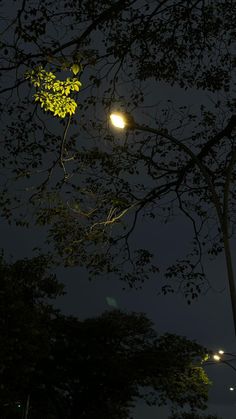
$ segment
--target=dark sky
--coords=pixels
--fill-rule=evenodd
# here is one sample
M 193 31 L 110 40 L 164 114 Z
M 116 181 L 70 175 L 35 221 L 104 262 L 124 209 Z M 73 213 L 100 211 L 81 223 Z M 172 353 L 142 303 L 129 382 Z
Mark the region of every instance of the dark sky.
M 217 260 L 207 264 L 208 277 L 214 289 L 189 306 L 181 295 L 162 296 L 158 295 L 159 277 L 149 283 L 145 283 L 141 291 L 128 290 L 122 291 L 123 284 L 111 278 L 100 279 L 89 282 L 85 271 L 77 268 L 69 269 L 57 269 L 58 279 L 66 283 L 67 295 L 60 298 L 56 303 L 64 313 L 76 315 L 81 319 L 99 314 L 109 308 L 106 298 L 111 297 L 115 299 L 119 308 L 123 310 L 142 312 L 152 319 L 159 333 L 167 332 L 180 334 L 192 339 L 213 350 L 224 349 L 229 352 L 236 352 L 235 340 L 227 281 L 224 257 L 220 256 Z M 174 222 L 166 226 L 161 225 L 156 222 L 155 227 L 147 223 L 139 225 L 134 241 L 148 243 L 155 251 L 162 262 L 168 261 L 185 252 L 187 240 L 191 235 L 189 223 L 179 218 Z M 207 371 L 214 382 L 210 395 L 209 411 L 218 415 L 225 419 L 235 419 L 236 403 L 236 392 L 230 392 L 228 387 L 236 383 L 236 373 L 225 365 L 217 364 L 208 367 Z M 46 231 L 42 228 L 26 229 L 7 226 L 3 221 L 1 227 L 1 247 L 5 249 L 7 255 L 12 254 L 14 259 L 32 256 L 32 247 L 43 245 Z M 203 103 L 210 106 L 211 94 L 190 89 L 186 92 L 177 88 L 170 87 L 165 84 L 156 84 L 154 89 L 149 87 L 148 103 L 155 103 L 171 99 L 178 105 L 189 104 L 198 106 Z M 167 413 L 165 409 L 157 408 L 149 408 L 143 405 L 138 405 L 134 415 L 134 419 L 167 419 Z M 232 247 L 235 255 L 236 246 L 234 242 Z

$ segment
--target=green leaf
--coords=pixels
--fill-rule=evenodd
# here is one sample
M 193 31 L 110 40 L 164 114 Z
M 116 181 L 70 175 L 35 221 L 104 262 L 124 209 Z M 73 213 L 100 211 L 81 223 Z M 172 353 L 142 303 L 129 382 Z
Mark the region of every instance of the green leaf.
M 72 71 L 74 75 L 77 75 L 80 70 L 80 68 L 78 64 L 73 64 L 71 68 L 71 72 Z

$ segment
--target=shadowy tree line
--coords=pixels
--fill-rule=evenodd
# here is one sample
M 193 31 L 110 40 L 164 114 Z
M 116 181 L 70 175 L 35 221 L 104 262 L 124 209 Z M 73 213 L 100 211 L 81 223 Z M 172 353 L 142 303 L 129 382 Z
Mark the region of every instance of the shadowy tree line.
M 202 367 L 202 363 L 207 354 L 207 350 L 200 345 L 183 337 L 171 334 L 158 335 L 151 321 L 143 314 L 123 312 L 119 310 L 108 311 L 97 317 L 81 320 L 72 316 L 66 316 L 54 308 L 52 303 L 57 296 L 63 294 L 63 288 L 54 275 L 48 274 L 47 266 L 49 261 L 46 257 L 40 256 L 33 259 L 7 263 L 1 257 L 0 270 L 1 277 L 0 290 L 0 316 L 1 320 L 0 369 L 1 386 L 0 399 L 0 414 L 2 419 L 24 418 L 39 419 L 43 417 L 48 419 L 107 418 L 129 418 L 136 402 L 142 399 L 149 405 L 162 405 L 168 403 L 177 408 L 189 407 L 193 413 L 206 406 L 209 381 Z

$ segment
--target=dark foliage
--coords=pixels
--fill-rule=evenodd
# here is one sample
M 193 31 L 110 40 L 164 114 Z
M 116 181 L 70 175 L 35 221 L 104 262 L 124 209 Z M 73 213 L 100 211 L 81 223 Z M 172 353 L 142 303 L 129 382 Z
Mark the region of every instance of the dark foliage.
M 138 399 L 142 399 L 151 405 L 164 404 L 168 401 L 179 406 L 189 406 L 193 408 L 204 408 L 207 398 L 209 383 L 201 365 L 207 350 L 196 343 L 179 336 L 167 334 L 158 336 L 151 322 L 142 314 L 127 314 L 117 310 L 105 313 L 99 317 L 80 321 L 76 318 L 64 316 L 56 310 L 47 301 L 62 292 L 62 288 L 55 278 L 46 274 L 46 259 L 41 257 L 36 259 L 19 261 L 11 265 L 1 261 L 1 277 L 0 300 L 1 319 L 0 370 L 1 387 L 0 400 L 0 415 L 2 419 L 10 419 L 17 418 L 26 410 L 27 400 L 29 405 L 28 414 L 30 418 L 39 419 L 65 419 L 84 418 L 91 419 L 108 417 L 112 419 L 130 417 L 130 410 Z

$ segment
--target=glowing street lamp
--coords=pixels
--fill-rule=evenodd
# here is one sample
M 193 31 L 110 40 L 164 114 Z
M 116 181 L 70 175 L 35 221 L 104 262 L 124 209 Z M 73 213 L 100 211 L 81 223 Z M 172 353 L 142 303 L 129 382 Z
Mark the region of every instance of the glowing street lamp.
M 117 128 L 124 129 L 126 125 L 126 121 L 124 115 L 120 113 L 112 113 L 110 116 L 111 124 Z
M 224 355 L 225 354 L 224 350 L 220 349 L 217 353 L 213 354 L 213 359 L 216 361 L 220 361 L 222 360 L 220 355 Z
M 132 130 L 138 128 L 138 129 L 142 129 L 143 128 L 136 123 L 131 115 L 127 113 L 117 112 L 112 112 L 110 115 L 110 120 L 113 126 L 119 129 L 128 129 Z
M 219 350 L 218 353 L 213 354 L 212 359 L 215 360 L 211 363 L 214 363 L 214 361 L 223 363 L 224 364 L 228 365 L 229 367 L 235 371 L 236 371 L 236 367 L 234 367 L 231 363 L 231 361 L 235 360 L 235 357 L 236 356 L 227 352 L 222 351 L 224 350 Z M 232 359 L 225 359 L 225 356 L 221 357 L 220 355 L 232 355 L 234 358 Z M 233 386 L 232 388 L 234 389 Z

